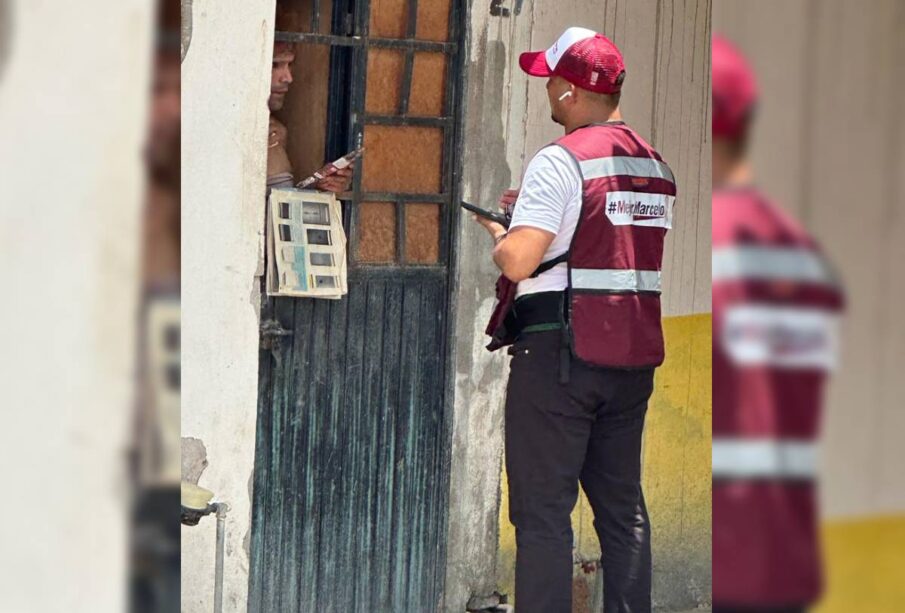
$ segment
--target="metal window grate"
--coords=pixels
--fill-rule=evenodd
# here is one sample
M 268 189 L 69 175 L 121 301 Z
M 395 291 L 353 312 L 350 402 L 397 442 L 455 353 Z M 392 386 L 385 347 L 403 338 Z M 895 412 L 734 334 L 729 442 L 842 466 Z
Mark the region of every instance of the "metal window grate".
M 364 191 L 362 181 L 364 167 L 368 162 L 368 154 L 359 162 L 353 184 L 353 196 L 346 207 L 344 220 L 350 240 L 350 268 L 447 268 L 450 256 L 451 228 L 454 218 L 454 182 L 455 114 L 460 55 L 458 24 L 461 2 L 450 1 L 448 41 L 420 40 L 416 38 L 418 23 L 418 0 L 408 0 L 405 38 L 370 37 L 370 3 L 366 0 L 334 0 L 330 34 L 321 33 L 321 0 L 312 0 L 309 32 L 277 31 L 275 40 L 301 44 L 331 45 L 331 52 L 327 143 L 325 157 L 330 160 L 340 156 L 362 140 L 366 126 L 424 127 L 441 129 L 442 133 L 440 193 L 418 194 L 400 192 Z M 396 203 L 396 256 L 394 261 L 380 265 L 359 263 L 358 250 L 361 236 L 360 203 L 376 201 Z M 368 52 L 372 47 L 399 50 L 404 57 L 397 113 L 393 115 L 367 113 L 365 109 L 368 62 Z M 415 56 L 419 52 L 444 53 L 447 73 L 442 116 L 409 116 Z M 406 259 L 406 203 L 435 203 L 441 206 L 438 259 L 435 264 L 411 263 Z

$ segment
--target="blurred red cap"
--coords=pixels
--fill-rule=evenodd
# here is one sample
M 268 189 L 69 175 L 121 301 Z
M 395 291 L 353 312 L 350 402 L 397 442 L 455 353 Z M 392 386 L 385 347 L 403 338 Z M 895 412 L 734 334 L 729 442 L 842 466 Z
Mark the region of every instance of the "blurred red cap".
M 735 46 L 722 36 L 714 35 L 712 39 L 712 132 L 713 136 L 734 139 L 743 136 L 747 129 L 750 117 L 757 101 L 757 87 L 754 74 L 744 57 Z

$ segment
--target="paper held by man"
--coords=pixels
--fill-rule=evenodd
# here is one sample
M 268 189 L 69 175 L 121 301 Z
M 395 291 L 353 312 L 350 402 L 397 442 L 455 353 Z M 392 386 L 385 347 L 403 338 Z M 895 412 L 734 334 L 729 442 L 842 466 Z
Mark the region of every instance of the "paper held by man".
M 335 195 L 329 192 L 283 188 L 272 190 L 268 202 L 269 233 L 266 282 L 268 295 L 339 299 L 347 293 L 346 237 L 343 229 L 341 206 Z

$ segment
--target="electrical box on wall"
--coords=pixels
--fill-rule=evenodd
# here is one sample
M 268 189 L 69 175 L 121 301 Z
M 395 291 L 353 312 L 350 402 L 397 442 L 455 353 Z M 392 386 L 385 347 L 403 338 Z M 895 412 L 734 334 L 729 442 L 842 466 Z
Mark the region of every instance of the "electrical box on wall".
M 346 237 L 342 225 L 342 210 L 339 202 L 332 193 L 283 188 L 272 190 L 268 203 L 268 237 L 267 290 L 269 295 L 338 299 L 347 293 Z

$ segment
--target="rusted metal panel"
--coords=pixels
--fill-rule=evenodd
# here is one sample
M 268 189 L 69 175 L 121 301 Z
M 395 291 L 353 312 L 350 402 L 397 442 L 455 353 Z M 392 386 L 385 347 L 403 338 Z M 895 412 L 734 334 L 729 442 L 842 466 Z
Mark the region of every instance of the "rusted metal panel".
M 276 348 L 261 350 L 261 381 L 270 393 L 260 395 L 250 611 L 363 611 L 434 610 L 443 586 L 447 477 L 444 468 L 444 379 L 446 278 L 429 270 L 420 276 L 353 272 L 349 296 L 343 301 L 276 299 L 272 316 L 285 329 L 295 326 Z

